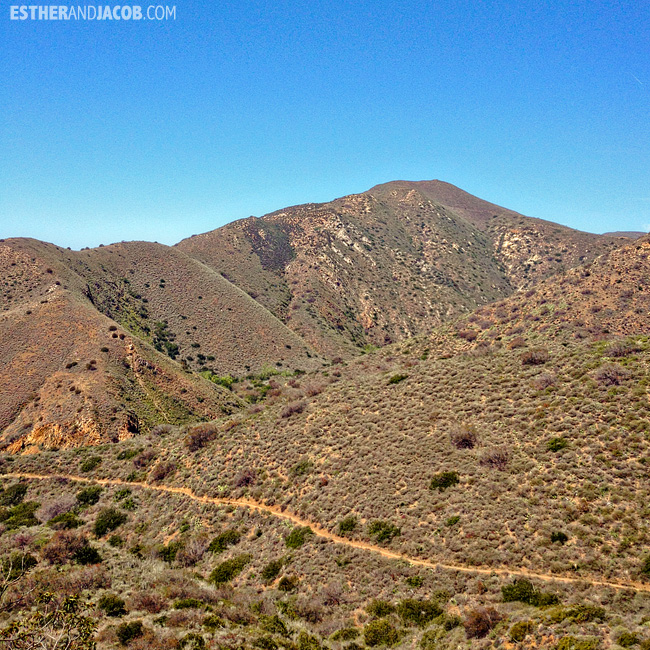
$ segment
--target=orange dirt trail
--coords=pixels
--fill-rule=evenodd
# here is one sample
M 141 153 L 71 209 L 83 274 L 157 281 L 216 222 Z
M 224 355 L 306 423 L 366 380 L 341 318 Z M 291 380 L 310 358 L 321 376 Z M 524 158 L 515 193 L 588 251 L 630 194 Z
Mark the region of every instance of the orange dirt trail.
M 318 525 L 275 507 L 245 499 L 236 499 L 202 496 L 196 494 L 190 488 L 148 484 L 112 479 L 90 478 L 64 474 L 8 473 L 1 474 L 7 477 L 22 479 L 47 480 L 63 479 L 81 483 L 96 483 L 102 485 L 121 485 L 148 490 L 181 495 L 197 502 L 214 505 L 243 507 L 272 514 L 300 526 L 308 526 L 317 535 L 338 544 L 374 553 L 386 558 L 404 561 L 412 565 L 433 569 L 440 569 L 482 575 L 494 575 L 535 579 L 569 584 L 582 583 L 622 590 L 626 589 L 642 592 L 650 593 L 650 584 L 634 582 L 613 582 L 593 577 L 572 577 L 534 572 L 524 568 L 498 567 L 481 567 L 465 565 L 449 564 L 416 558 L 365 542 L 345 538 L 328 531 Z

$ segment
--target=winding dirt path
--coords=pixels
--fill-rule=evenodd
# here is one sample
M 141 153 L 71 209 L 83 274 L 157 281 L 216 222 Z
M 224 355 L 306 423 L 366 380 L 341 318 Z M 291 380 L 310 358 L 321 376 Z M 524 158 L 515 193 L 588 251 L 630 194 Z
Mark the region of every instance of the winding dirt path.
M 342 537 L 294 514 L 282 510 L 276 506 L 271 506 L 250 500 L 202 496 L 195 493 L 189 488 L 147 484 L 113 479 L 92 478 L 66 474 L 43 474 L 20 472 L 7 472 L 1 476 L 20 479 L 49 480 L 63 479 L 80 483 L 95 483 L 108 486 L 115 485 L 127 486 L 135 488 L 185 496 L 194 501 L 211 505 L 243 507 L 270 514 L 300 526 L 308 526 L 316 535 L 341 545 L 370 552 L 389 559 L 402 560 L 414 566 L 482 575 L 495 575 L 511 577 L 517 577 L 569 584 L 584 583 L 621 590 L 633 590 L 639 592 L 650 593 L 650 584 L 634 582 L 613 582 L 592 577 L 570 577 L 536 572 L 523 568 L 497 567 L 482 567 L 444 563 L 416 558 L 365 542 Z

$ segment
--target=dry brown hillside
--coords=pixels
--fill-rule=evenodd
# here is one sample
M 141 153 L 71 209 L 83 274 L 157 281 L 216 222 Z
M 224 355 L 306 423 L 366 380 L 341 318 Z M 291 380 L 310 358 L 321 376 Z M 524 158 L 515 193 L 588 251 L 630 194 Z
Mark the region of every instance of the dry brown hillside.
M 346 355 L 368 344 L 381 345 L 411 337 L 510 294 L 517 288 L 528 286 L 564 268 L 573 267 L 629 240 L 580 232 L 542 220 L 528 218 L 472 196 L 451 185 L 437 181 L 415 183 L 400 181 L 377 186 L 366 193 L 344 197 L 328 203 L 294 206 L 259 218 L 251 217 L 182 241 L 176 247 L 207 264 L 252 296 L 325 356 Z

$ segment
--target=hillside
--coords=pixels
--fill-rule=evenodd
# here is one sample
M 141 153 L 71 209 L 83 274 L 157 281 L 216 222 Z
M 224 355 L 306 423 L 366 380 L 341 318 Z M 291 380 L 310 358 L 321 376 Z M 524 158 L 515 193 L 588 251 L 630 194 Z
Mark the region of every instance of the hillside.
M 646 281 L 650 277 L 649 236 L 476 311 L 455 325 L 302 375 L 266 377 L 260 400 L 210 423 L 161 429 L 150 435 L 87 449 L 3 457 L 5 494 L 20 480 L 30 501 L 41 505 L 26 547 L 38 563 L 25 584 L 34 589 L 54 579 L 63 594 L 85 583 L 101 647 L 118 648 L 127 624 L 141 624 L 130 648 L 192 647 L 306 650 L 355 650 L 387 646 L 431 650 L 507 648 L 600 650 L 650 646 L 650 575 L 647 468 L 650 457 L 649 350 Z M 89 545 L 102 556 L 88 567 L 76 560 L 69 538 L 45 525 L 54 512 L 76 516 L 75 543 Z M 123 613 L 111 615 L 99 602 L 112 593 L 123 598 Z M 0 539 L 9 550 L 19 536 L 10 529 Z M 231 385 L 233 400 L 243 391 L 243 379 Z M 86 503 L 86 486 L 98 490 L 96 501 Z M 102 528 L 111 508 L 114 531 Z
M 629 239 L 583 233 L 545 221 L 525 217 L 472 196 L 451 185 L 437 181 L 415 182 L 397 181 L 324 204 L 307 204 L 278 211 L 259 218 L 251 217 L 182 241 L 176 247 L 215 269 L 263 305 L 322 354 L 329 357 L 346 356 L 367 345 L 383 345 L 417 335 L 483 305 L 501 299 L 556 272 L 577 265 L 619 245 Z

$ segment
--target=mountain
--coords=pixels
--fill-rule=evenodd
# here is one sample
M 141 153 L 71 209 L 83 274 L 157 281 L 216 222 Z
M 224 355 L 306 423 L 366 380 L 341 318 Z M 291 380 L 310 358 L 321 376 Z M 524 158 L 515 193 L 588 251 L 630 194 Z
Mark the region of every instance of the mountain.
M 4 283 L 0 308 L 0 333 L 3 343 L 0 353 L 0 429 L 3 443 L 9 450 L 68 447 L 120 440 L 152 429 L 155 424 L 210 419 L 241 404 L 230 392 L 199 375 L 198 370 L 213 376 L 261 371 L 272 366 L 274 373 L 290 368 L 307 369 L 320 364 L 301 340 L 255 301 L 208 268 L 177 250 L 156 244 L 129 243 L 76 252 L 32 240 L 17 239 L 0 242 L 0 267 Z
M 578 265 L 626 242 L 627 238 L 583 233 L 557 224 L 523 216 L 477 198 L 449 184 L 438 181 L 411 182 L 399 181 L 377 186 L 364 193 L 340 198 L 328 203 L 294 206 L 258 218 L 250 217 L 180 242 L 176 247 L 214 269 L 249 294 L 325 357 L 346 356 L 368 345 L 383 345 L 416 335 L 474 310 L 477 306 L 497 301 L 558 271 Z

